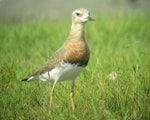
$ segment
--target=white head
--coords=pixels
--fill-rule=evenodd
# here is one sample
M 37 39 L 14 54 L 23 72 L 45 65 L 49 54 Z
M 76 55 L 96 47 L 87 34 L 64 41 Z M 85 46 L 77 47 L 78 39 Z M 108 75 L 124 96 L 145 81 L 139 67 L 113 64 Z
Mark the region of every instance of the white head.
M 78 9 L 74 11 L 73 10 L 72 17 L 72 22 L 76 24 L 83 24 L 87 22 L 88 21 L 93 21 L 95 20 L 90 17 L 90 13 L 87 9 L 81 8 L 80 8 Z

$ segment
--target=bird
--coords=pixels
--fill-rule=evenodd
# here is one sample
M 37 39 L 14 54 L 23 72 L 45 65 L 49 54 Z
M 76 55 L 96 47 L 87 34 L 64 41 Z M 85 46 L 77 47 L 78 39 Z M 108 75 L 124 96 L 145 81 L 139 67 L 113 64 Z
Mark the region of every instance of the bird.
M 53 96 L 54 94 L 54 90 L 56 86 L 56 83 L 59 82 L 68 80 L 72 81 L 72 84 L 70 93 L 70 97 L 72 110 L 76 109 L 75 108 L 73 99 L 75 83 L 77 77 L 83 70 L 87 65 L 89 61 L 90 55 L 90 51 L 85 38 L 84 27 L 85 29 L 85 24 L 89 21 L 94 21 L 94 19 L 90 16 L 90 12 L 87 9 L 83 8 L 79 8 L 72 12 L 72 20 L 71 27 L 69 35 L 66 40 L 59 49 L 54 52 L 45 65 L 38 70 L 34 73 L 24 79 L 21 80 L 27 82 L 34 80 L 38 80 L 47 81 L 50 83 L 52 83 L 52 88 L 50 94 L 50 107 L 52 107 Z

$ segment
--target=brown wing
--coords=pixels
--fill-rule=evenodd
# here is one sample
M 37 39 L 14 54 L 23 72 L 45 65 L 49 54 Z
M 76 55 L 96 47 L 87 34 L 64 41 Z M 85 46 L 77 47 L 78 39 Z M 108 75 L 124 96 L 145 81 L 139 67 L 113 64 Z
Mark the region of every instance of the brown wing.
M 33 76 L 42 74 L 46 72 L 46 71 L 50 71 L 51 70 L 55 67 L 58 66 L 61 61 L 63 56 L 65 52 L 66 51 L 64 47 L 62 47 L 56 51 L 50 58 L 48 62 L 43 66 L 45 67 L 43 67 L 32 75 Z

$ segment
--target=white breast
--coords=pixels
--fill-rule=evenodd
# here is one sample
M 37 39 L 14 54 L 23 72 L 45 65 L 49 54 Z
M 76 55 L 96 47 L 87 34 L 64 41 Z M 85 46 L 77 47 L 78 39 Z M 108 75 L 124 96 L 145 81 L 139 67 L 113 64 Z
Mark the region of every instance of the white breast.
M 40 80 L 44 81 L 48 81 L 52 82 L 57 81 L 72 80 L 74 80 L 82 71 L 84 67 L 83 67 L 73 64 L 61 62 L 63 63 L 59 64 L 61 65 L 53 69 L 52 70 L 45 73 L 40 76 L 39 77 Z

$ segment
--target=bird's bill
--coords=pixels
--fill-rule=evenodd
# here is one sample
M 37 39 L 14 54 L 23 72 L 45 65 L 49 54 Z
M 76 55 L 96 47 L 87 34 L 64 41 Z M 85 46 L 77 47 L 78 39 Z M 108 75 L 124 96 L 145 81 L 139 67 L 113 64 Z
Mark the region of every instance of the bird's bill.
M 95 21 L 93 18 L 89 17 L 88 16 L 88 20 L 91 21 Z

